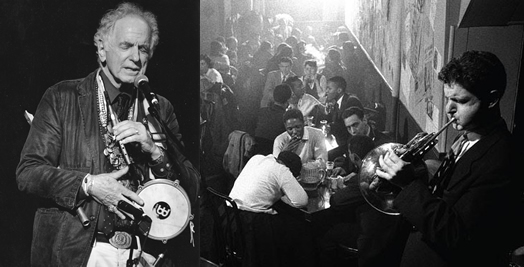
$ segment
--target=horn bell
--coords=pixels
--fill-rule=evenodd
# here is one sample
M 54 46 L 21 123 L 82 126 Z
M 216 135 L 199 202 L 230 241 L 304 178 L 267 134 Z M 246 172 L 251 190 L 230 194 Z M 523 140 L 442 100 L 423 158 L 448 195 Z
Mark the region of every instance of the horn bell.
M 403 145 L 396 143 L 387 143 L 377 147 L 368 153 L 363 160 L 359 175 L 359 184 L 360 190 L 366 202 L 378 211 L 390 215 L 401 215 L 393 206 L 393 202 L 401 189 L 388 181 L 377 176 L 376 171 L 379 166 L 379 162 L 378 160 L 380 156 L 385 154 L 390 149 L 394 151 Z

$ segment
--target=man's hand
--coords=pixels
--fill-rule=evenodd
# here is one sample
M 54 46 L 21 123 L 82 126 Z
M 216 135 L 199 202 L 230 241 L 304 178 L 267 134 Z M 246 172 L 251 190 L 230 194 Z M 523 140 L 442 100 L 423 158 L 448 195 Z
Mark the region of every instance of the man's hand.
M 354 179 L 359 179 L 356 177 L 358 177 L 357 173 L 353 172 L 349 174 L 348 175 L 343 177 L 344 184 L 346 184 L 349 180 Z
M 383 155 L 379 156 L 379 164 L 380 168 L 377 168 L 376 173 L 379 177 L 387 180 L 393 184 L 402 188 L 403 188 L 412 182 L 415 178 L 414 168 L 412 164 L 404 161 L 391 150 L 389 150 Z
M 128 120 L 117 123 L 113 128 L 113 132 L 115 136 L 116 140 L 124 144 L 135 142 L 139 143 L 143 152 L 149 154 L 151 154 L 151 158 L 154 159 L 158 158 L 160 155 L 160 150 L 155 144 L 150 135 L 147 131 L 145 127 L 142 123 Z
M 105 173 L 91 176 L 92 181 L 88 189 L 88 194 L 94 198 L 99 203 L 108 207 L 110 211 L 114 212 L 118 216 L 123 219 L 126 219 L 125 215 L 116 208 L 117 205 L 120 200 L 126 201 L 133 204 L 129 201 L 133 201 L 142 206 L 145 205 L 143 201 L 137 194 L 123 186 L 118 180 L 122 176 L 127 173 L 130 167 L 126 167 L 111 173 Z
M 335 176 L 336 177 L 340 175 L 341 176 L 343 176 L 347 174 L 345 170 L 341 167 L 335 167 L 332 172 L 331 176 Z
M 295 152 L 302 140 L 300 138 L 296 138 L 294 137 L 287 143 L 286 143 L 282 149 L 282 151 L 286 151 Z

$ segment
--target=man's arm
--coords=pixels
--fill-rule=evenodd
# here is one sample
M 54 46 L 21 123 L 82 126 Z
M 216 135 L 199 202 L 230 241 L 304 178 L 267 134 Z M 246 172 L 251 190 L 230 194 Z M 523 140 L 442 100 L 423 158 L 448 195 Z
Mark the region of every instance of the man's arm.
M 302 141 L 302 139 L 296 138 L 291 138 L 289 139 L 285 137 L 289 135 L 285 131 L 284 133 L 278 136 L 277 137 L 274 142 L 273 147 L 273 155 L 278 158 L 278 154 L 283 151 L 288 151 L 295 152 Z
M 273 143 L 273 154 L 275 157 L 279 157 L 278 156 L 282 150 L 284 146 L 285 141 L 283 140 L 285 139 L 283 135 L 285 133 L 278 135 L 275 139 Z
M 63 132 L 62 125 L 59 114 L 63 104 L 59 97 L 59 93 L 56 87 L 52 87 L 45 92 L 38 106 L 27 138 L 21 153 L 20 161 L 16 171 L 16 175 L 18 187 L 21 191 L 39 196 L 45 198 L 51 199 L 59 205 L 69 209 L 73 209 L 76 203 L 76 198 L 80 188 L 82 180 L 90 170 L 86 169 L 72 170 L 58 168 L 59 164 L 60 156 L 62 152 L 62 136 Z
M 289 170 L 288 170 L 281 175 L 282 181 L 281 186 L 283 194 L 281 200 L 292 207 L 301 208 L 306 206 L 308 202 L 308 197 L 302 186 L 298 182 L 293 176 Z
M 416 180 L 402 190 L 397 197 L 394 204 L 403 216 L 421 232 L 427 241 L 447 251 L 453 251 L 467 243 L 487 237 L 493 229 L 500 229 L 502 221 L 506 221 L 508 214 L 504 214 L 508 205 L 511 191 L 508 173 L 501 169 L 495 169 L 483 173 L 473 181 L 471 185 L 458 196 L 451 196 L 459 192 L 449 192 L 450 197 L 458 197 L 457 201 L 451 204 L 447 198 L 438 198 L 431 194 L 422 180 Z M 470 184 L 470 181 L 463 181 Z

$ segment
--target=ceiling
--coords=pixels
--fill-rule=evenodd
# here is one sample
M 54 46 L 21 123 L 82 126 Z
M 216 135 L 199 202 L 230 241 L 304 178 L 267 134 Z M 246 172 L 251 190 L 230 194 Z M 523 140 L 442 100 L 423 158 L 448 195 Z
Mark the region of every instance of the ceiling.
M 471 0 L 459 24 L 459 28 L 493 26 L 505 26 L 519 24 L 524 24 L 524 0 Z

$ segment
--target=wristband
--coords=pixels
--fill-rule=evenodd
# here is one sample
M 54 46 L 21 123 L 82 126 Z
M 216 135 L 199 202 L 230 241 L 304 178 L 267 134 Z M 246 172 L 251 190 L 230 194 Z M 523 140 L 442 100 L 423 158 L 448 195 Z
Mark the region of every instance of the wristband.
M 151 160 L 149 165 L 152 166 L 159 165 L 157 164 L 163 163 L 164 159 L 164 150 L 162 148 L 158 147 L 158 148 L 160 152 L 160 156 L 154 160 Z
M 154 160 L 150 160 L 148 164 L 151 169 L 153 175 L 158 178 L 168 178 L 168 175 L 171 168 L 172 167 L 168 160 L 165 156 L 165 153 L 163 149 L 159 147 L 161 154 L 158 158 Z

